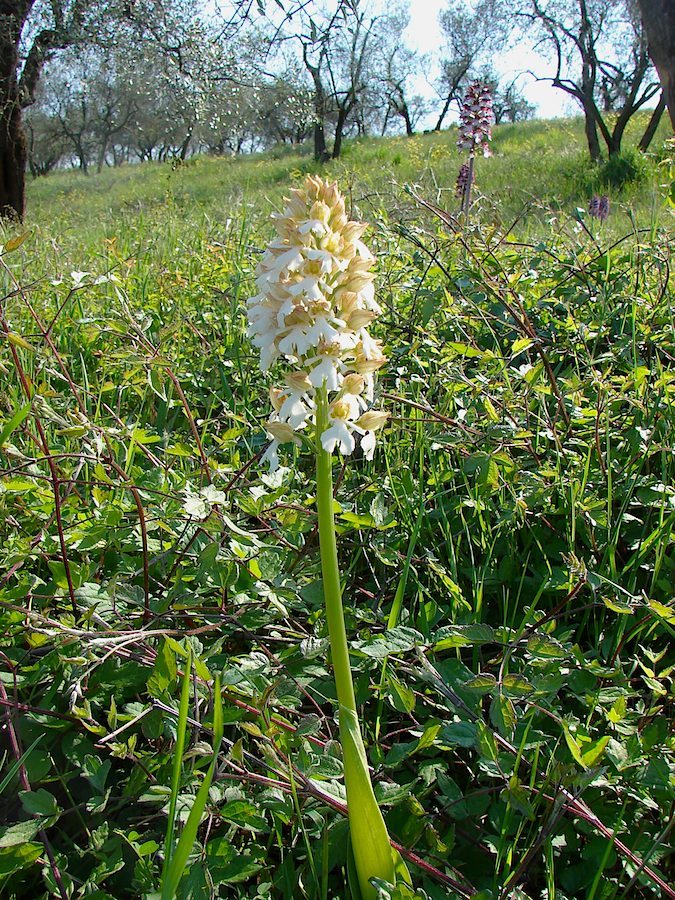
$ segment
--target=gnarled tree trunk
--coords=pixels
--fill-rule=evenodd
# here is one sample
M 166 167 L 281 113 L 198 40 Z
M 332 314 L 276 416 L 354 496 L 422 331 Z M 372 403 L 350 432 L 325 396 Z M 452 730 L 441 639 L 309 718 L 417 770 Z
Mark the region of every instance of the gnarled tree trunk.
M 0 218 L 23 218 L 25 206 L 25 172 L 27 160 L 27 146 L 22 124 L 22 113 L 18 85 L 18 48 L 22 29 L 31 4 L 27 2 L 4 2 L 0 0 Z
M 0 115 L 0 218 L 13 218 L 22 219 L 25 208 L 25 172 L 27 160 L 26 142 L 21 120 L 21 109 L 19 103 L 11 102 L 9 113 L 3 111 Z M 7 95 L 3 93 L 3 98 Z
M 313 137 L 314 141 L 314 157 L 316 161 L 323 162 L 327 161 L 330 157 L 327 149 L 325 133 L 326 107 L 326 98 L 320 71 L 321 59 L 318 64 L 314 65 L 309 60 L 307 44 L 303 44 L 303 59 L 306 67 L 312 79 L 314 87 L 314 95 L 313 99 L 314 111 Z
M 675 2 L 671 0 L 638 0 L 643 22 L 649 45 L 650 55 L 658 72 L 672 125 L 675 131 Z

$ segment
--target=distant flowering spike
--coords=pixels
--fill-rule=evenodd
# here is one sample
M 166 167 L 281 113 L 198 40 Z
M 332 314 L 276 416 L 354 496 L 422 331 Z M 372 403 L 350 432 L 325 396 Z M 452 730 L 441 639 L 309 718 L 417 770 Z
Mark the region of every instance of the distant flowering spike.
M 457 145 L 459 149 L 470 151 L 470 155 L 474 156 L 477 150 L 482 150 L 484 156 L 491 156 L 489 142 L 492 137 L 491 129 L 494 122 L 494 118 L 491 93 L 489 87 L 477 80 L 472 83 L 467 90 L 460 109 L 460 121 Z
M 590 216 L 599 219 L 602 223 L 606 220 L 609 214 L 610 205 L 608 196 L 604 195 L 600 196 L 594 195 L 589 203 L 588 211 Z
M 475 180 L 474 175 L 470 166 L 468 163 L 463 163 L 459 170 L 456 181 L 456 197 L 461 198 L 465 197 L 467 189 Z
M 329 183 L 316 176 L 308 176 L 302 188 L 294 189 L 284 212 L 272 215 L 277 234 L 265 252 L 255 275 L 259 293 L 247 300 L 248 334 L 260 352 L 261 370 L 266 371 L 280 358 L 294 366 L 286 376 L 284 386 L 271 392 L 273 410 L 267 429 L 272 441 L 265 456 L 272 470 L 278 466 L 277 445 L 297 439 L 293 433 L 316 421 L 316 392 L 326 389 L 330 406 L 329 426 L 319 438 L 325 450 L 350 454 L 356 446 L 354 434 L 360 435 L 365 457 L 372 458 L 377 428 L 359 424 L 374 397 L 374 374 L 386 361 L 380 342 L 371 337 L 367 327 L 382 312 L 375 299 L 372 268 L 375 259 L 361 239 L 367 225 L 348 220 L 344 200 L 335 183 Z M 285 428 L 273 427 L 277 422 Z

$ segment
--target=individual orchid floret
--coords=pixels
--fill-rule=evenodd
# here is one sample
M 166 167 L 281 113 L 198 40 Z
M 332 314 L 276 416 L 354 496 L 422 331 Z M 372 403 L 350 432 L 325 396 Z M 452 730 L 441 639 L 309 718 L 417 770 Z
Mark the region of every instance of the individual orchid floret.
M 278 464 L 277 447 L 282 442 L 270 427 L 276 423 L 296 431 L 316 422 L 317 394 L 324 391 L 330 418 L 323 434 L 314 436 L 326 450 L 351 454 L 360 435 L 368 458 L 372 458 L 375 430 L 356 425 L 374 399 L 375 373 L 386 361 L 381 345 L 367 330 L 382 311 L 375 298 L 373 267 L 375 259 L 361 239 L 366 225 L 349 220 L 338 186 L 309 175 L 301 188 L 294 189 L 284 212 L 271 216 L 277 233 L 262 257 L 256 273 L 257 294 L 247 301 L 248 334 L 259 351 L 261 370 L 268 371 L 279 359 L 292 365 L 292 371 L 285 376 L 285 385 L 271 391 L 273 411 L 268 430 L 274 446 L 265 457 L 272 464 Z
M 472 83 L 467 90 L 460 109 L 460 121 L 457 145 L 459 149 L 468 150 L 473 157 L 477 150 L 482 150 L 484 156 L 491 156 L 489 142 L 492 137 L 491 131 L 494 120 L 491 91 L 489 87 L 477 80 Z
M 291 426 L 281 421 L 275 420 L 267 423 L 266 428 L 267 434 L 271 441 L 262 457 L 262 461 L 268 463 L 270 472 L 276 471 L 279 467 L 280 463 L 278 453 L 278 449 L 281 444 L 292 442 L 299 446 L 301 442 L 294 430 Z
M 389 418 L 389 412 L 378 410 L 370 410 L 362 415 L 356 422 L 356 426 L 363 434 L 361 441 L 361 445 L 365 458 L 369 460 L 373 459 L 376 442 L 375 432 L 381 429 Z
M 333 453 L 337 445 L 343 455 L 350 455 L 355 447 L 355 441 L 353 435 L 356 423 L 350 418 L 351 408 L 350 404 L 344 400 L 338 400 L 333 402 L 329 408 L 329 426 L 320 436 L 322 446 L 329 453 Z

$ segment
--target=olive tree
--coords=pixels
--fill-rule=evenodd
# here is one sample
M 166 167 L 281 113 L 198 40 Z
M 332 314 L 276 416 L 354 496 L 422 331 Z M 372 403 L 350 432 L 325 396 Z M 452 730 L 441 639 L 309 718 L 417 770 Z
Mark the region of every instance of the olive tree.
M 443 37 L 443 51 L 440 62 L 441 74 L 436 86 L 436 91 L 442 104 L 434 130 L 440 130 L 453 102 L 459 105 L 469 84 L 480 75 L 480 69 L 489 64 L 493 56 L 505 44 L 508 18 L 505 10 L 497 0 L 480 0 L 473 6 L 469 6 L 462 0 L 453 0 L 439 15 L 439 23 Z
M 660 86 L 655 78 L 648 52 L 646 36 L 635 0 L 523 0 L 519 8 L 519 15 L 529 29 L 536 29 L 540 38 L 540 43 L 551 51 L 553 59 L 553 73 L 547 80 L 574 99 L 583 109 L 586 137 L 591 160 L 596 161 L 602 157 L 601 139 L 609 156 L 619 153 L 626 127 L 631 118 L 659 92 Z
M 22 112 L 35 102 L 42 74 L 47 63 L 66 49 L 100 47 L 107 50 L 132 45 L 142 39 L 153 42 L 179 70 L 185 65 L 185 48 L 191 44 L 201 8 L 201 0 L 0 0 L 0 216 L 22 218 L 25 207 L 25 176 L 27 149 Z

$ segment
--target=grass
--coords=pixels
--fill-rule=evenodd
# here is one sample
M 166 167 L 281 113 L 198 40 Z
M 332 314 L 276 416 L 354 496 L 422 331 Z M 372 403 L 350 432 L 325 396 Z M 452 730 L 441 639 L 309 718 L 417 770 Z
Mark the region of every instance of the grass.
M 109 169 L 93 177 L 74 172 L 60 172 L 34 182 L 29 193 L 29 220 L 64 238 L 72 234 L 76 242 L 112 236 L 120 223 L 132 230 L 173 220 L 220 225 L 228 218 L 245 214 L 247 209 L 263 215 L 282 198 L 290 180 L 318 170 L 307 145 L 297 150 L 286 148 L 242 158 L 196 158 L 184 164 L 173 162 Z M 495 128 L 493 146 L 494 158 L 477 160 L 477 188 L 485 196 L 484 206 L 504 222 L 526 214 L 532 226 L 546 223 L 545 214 L 552 209 L 570 212 L 575 205 L 586 207 L 594 188 L 584 148 L 582 121 L 576 120 L 540 120 Z M 361 201 L 367 206 L 369 198 L 391 197 L 393 187 L 418 183 L 426 196 L 453 208 L 455 178 L 463 158 L 455 145 L 455 130 L 387 139 L 366 138 L 346 142 L 342 159 L 329 163 L 325 171 L 345 184 L 358 183 Z M 661 204 L 654 201 L 659 172 L 652 164 L 646 171 L 642 182 L 612 196 L 623 212 L 631 209 L 650 216 Z M 657 161 L 663 154 L 663 142 L 669 133 L 663 124 L 651 147 Z M 644 116 L 627 134 L 626 143 L 629 148 L 637 138 Z
M 639 181 L 610 191 L 612 211 L 605 225 L 579 215 L 602 174 L 584 163 L 581 123 L 575 120 L 497 128 L 492 159 L 478 161 L 473 226 L 461 228 L 408 193 L 456 213 L 454 181 L 460 160 L 451 133 L 348 143 L 344 158 L 326 166 L 371 228 L 368 239 L 378 257 L 381 328 L 389 358 L 380 389 L 393 418 L 374 460 L 350 459 L 339 480 L 337 522 L 356 690 L 378 793 L 390 833 L 401 844 L 420 897 L 672 897 L 673 738 L 667 724 L 672 705 L 675 500 L 672 251 L 658 139 Z M 268 389 L 244 333 L 243 307 L 258 256 L 269 236 L 268 216 L 294 181 L 317 168 L 307 153 L 279 152 L 239 160 L 197 159 L 184 166 L 148 165 L 90 176 L 61 172 L 30 186 L 29 238 L 1 258 L 2 274 L 0 553 L 0 701 L 7 739 L 1 758 L 0 895 L 19 898 L 54 896 L 139 897 L 161 892 L 168 818 L 181 844 L 172 875 L 180 897 L 347 897 L 347 831 L 320 584 L 311 459 L 293 455 L 275 478 L 258 470 Z M 212 734 L 220 732 L 215 676 L 222 682 L 223 740 L 214 759 Z M 192 658 L 191 689 L 178 710 L 187 656 Z

